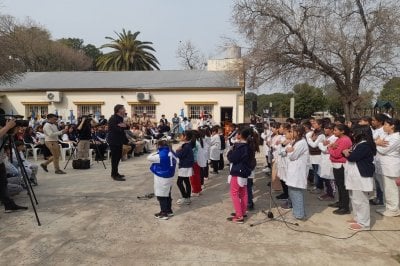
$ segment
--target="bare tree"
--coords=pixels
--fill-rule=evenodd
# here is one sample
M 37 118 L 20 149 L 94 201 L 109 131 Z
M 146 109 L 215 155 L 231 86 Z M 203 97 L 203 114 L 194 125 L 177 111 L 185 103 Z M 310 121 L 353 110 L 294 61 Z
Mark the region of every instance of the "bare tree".
M 247 58 L 250 70 L 250 81 L 259 84 L 272 79 L 288 78 L 292 79 L 317 78 L 323 79 L 328 78 L 334 82 L 344 107 L 345 114 L 348 119 L 353 117 L 360 100 L 360 87 L 365 81 L 393 76 L 398 72 L 397 65 L 400 40 L 400 20 L 398 15 L 400 11 L 400 4 L 394 0 L 338 0 L 334 1 L 318 0 L 240 0 L 235 2 L 233 18 L 241 33 L 245 35 L 251 46 Z
M 199 69 L 203 69 L 207 66 L 207 62 L 205 57 L 189 40 L 184 42 L 180 42 L 179 46 L 176 52 L 176 57 L 180 59 L 180 63 L 183 68 L 186 69 L 192 70 Z

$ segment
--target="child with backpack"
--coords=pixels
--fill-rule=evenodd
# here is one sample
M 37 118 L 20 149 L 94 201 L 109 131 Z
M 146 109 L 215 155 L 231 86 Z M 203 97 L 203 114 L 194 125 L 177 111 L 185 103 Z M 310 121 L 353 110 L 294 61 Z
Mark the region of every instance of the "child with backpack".
M 158 200 L 160 205 L 160 212 L 155 214 L 155 218 L 162 220 L 167 220 L 174 215 L 172 209 L 172 204 L 171 191 L 173 183 L 173 179 L 175 171 L 176 163 L 176 159 L 168 144 L 167 140 L 160 140 L 158 143 L 158 152 L 151 154 L 147 158 L 152 164 L 150 168 L 151 171 L 154 175 L 154 193 Z

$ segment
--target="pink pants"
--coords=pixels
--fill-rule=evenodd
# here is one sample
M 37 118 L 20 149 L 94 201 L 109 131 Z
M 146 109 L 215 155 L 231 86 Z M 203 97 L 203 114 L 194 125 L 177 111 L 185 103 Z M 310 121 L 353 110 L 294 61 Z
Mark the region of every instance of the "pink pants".
M 240 187 L 238 183 L 238 177 L 236 176 L 232 176 L 230 183 L 230 192 L 233 205 L 235 210 L 236 216 L 236 218 L 241 217 L 247 212 L 247 204 L 248 200 L 247 193 L 247 186 Z
M 201 186 L 200 169 L 199 165 L 195 162 L 193 166 L 193 174 L 190 178 L 191 188 L 192 186 L 192 192 L 195 193 L 199 193 L 202 191 Z

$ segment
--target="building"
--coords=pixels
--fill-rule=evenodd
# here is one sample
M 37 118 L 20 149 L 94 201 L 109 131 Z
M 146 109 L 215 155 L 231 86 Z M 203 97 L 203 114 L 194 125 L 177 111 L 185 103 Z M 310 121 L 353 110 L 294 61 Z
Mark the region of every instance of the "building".
M 230 72 L 220 71 L 192 70 L 180 70 L 178 71 L 153 71 L 89 72 L 29 72 L 24 74 L 12 84 L 4 84 L 0 86 L 0 107 L 7 113 L 20 114 L 28 118 L 32 116 L 38 116 L 50 113 L 57 113 L 67 120 L 72 119 L 71 114 L 75 117 L 88 114 L 103 115 L 107 118 L 112 114 L 114 105 L 119 104 L 125 105 L 129 116 L 146 114 L 157 122 L 164 113 L 169 120 L 176 112 L 179 116 L 183 111 L 183 115 L 197 120 L 202 113 L 206 112 L 213 115 L 213 119 L 217 122 L 228 120 L 237 123 L 242 123 L 244 118 L 243 83 Z

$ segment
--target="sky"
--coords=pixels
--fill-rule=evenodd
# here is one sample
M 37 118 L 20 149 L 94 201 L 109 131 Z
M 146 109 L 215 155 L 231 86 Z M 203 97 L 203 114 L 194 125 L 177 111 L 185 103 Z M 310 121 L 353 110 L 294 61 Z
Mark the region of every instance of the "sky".
M 79 38 L 84 40 L 84 44 L 93 44 L 98 47 L 108 42 L 104 36 L 116 37 L 115 32 L 122 32 L 123 28 L 133 32 L 140 31 L 139 40 L 153 42 L 153 47 L 156 51 L 155 55 L 160 63 L 161 70 L 181 69 L 176 53 L 179 43 L 190 40 L 207 58 L 217 59 L 226 56 L 223 48 L 227 38 L 239 40 L 240 36 L 231 22 L 231 14 L 234 0 L 115 0 L 111 1 L 99 0 L 0 0 L 0 13 L 11 15 L 22 21 L 28 17 L 41 25 L 51 33 L 53 39 L 68 38 Z

